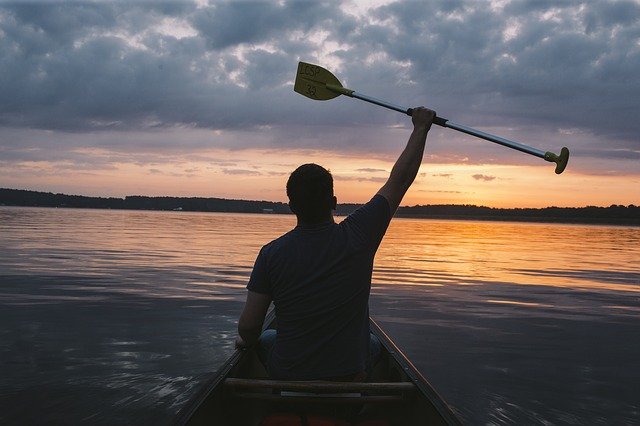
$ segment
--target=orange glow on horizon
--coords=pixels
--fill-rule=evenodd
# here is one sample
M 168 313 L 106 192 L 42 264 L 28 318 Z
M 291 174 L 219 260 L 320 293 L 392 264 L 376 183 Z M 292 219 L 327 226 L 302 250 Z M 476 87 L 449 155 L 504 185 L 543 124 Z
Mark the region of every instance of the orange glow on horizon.
M 362 203 L 371 198 L 386 180 L 395 160 L 366 159 L 326 152 L 304 151 L 270 151 L 262 150 L 232 151 L 217 150 L 209 152 L 211 158 L 234 158 L 229 164 L 200 161 L 178 161 L 149 165 L 130 163 L 118 163 L 110 167 L 92 170 L 78 170 L 56 163 L 41 162 L 21 163 L 5 167 L 0 172 L 3 187 L 82 195 L 122 197 L 128 195 L 212 197 L 286 202 L 285 186 L 289 173 L 302 163 L 315 162 L 331 170 L 335 181 L 335 190 L 339 203 Z M 552 166 L 545 163 L 540 166 L 445 164 L 432 164 L 424 162 L 418 176 L 401 205 L 432 204 L 472 204 L 493 207 L 581 207 L 589 205 L 606 206 L 613 204 L 640 204 L 640 176 L 600 176 L 577 173 L 569 167 L 563 175 L 555 175 Z

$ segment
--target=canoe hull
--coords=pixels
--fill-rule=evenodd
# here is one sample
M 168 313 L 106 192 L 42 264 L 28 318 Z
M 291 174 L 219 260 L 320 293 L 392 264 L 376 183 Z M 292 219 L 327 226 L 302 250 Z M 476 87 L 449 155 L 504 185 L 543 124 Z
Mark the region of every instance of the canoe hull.
M 379 338 L 382 344 L 381 358 L 375 367 L 370 381 L 378 385 L 363 385 L 358 389 L 358 384 L 327 384 L 334 387 L 355 387 L 355 389 L 343 389 L 339 393 L 323 394 L 323 398 L 299 392 L 280 392 L 279 385 L 285 382 L 270 381 L 267 373 L 253 350 L 236 351 L 209 382 L 188 402 L 178 415 L 175 424 L 184 425 L 219 425 L 223 426 L 250 425 L 259 425 L 266 414 L 277 412 L 306 412 L 310 414 L 352 419 L 356 416 L 385 420 L 388 425 L 456 425 L 461 423 L 451 409 L 372 318 L 370 324 L 371 332 Z M 275 320 L 271 312 L 265 321 L 266 328 L 275 328 Z M 236 387 L 253 383 L 254 388 L 250 394 Z M 298 388 L 310 382 L 299 382 Z

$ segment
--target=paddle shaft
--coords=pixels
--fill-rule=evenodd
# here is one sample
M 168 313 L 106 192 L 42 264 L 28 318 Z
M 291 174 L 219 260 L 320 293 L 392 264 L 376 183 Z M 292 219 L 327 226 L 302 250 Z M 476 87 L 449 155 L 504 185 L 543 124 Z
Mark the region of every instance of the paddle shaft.
M 545 156 L 546 152 L 520 143 L 487 133 L 472 128 L 461 124 L 455 123 L 441 117 L 435 117 L 433 123 L 440 126 L 449 128 L 474 136 L 529 154 L 548 160 Z M 412 116 L 412 108 L 407 108 L 394 104 L 353 91 L 349 96 L 374 104 Z

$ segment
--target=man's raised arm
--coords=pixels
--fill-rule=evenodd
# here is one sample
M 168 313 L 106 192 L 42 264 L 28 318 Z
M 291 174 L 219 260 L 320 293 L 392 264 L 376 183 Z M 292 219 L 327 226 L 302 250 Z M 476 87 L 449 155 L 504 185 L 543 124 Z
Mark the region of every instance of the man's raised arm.
M 382 188 L 378 192 L 378 194 L 384 196 L 389 202 L 391 214 L 394 214 L 406 192 L 414 180 L 418 172 L 423 156 L 427 134 L 435 116 L 435 112 L 423 107 L 413 108 L 412 119 L 414 127 L 413 131 L 404 150 L 399 157 L 392 170 L 389 178 Z

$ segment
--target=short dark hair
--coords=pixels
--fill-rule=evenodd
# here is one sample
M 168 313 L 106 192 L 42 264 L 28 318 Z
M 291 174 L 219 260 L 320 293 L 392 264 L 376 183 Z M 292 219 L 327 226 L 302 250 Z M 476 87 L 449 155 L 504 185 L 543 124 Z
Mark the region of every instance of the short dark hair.
M 286 190 L 290 201 L 290 208 L 299 218 L 309 222 L 316 222 L 326 218 L 327 213 L 331 211 L 334 207 L 333 178 L 330 171 L 316 164 L 311 163 L 302 165 L 292 172 L 287 182 Z

